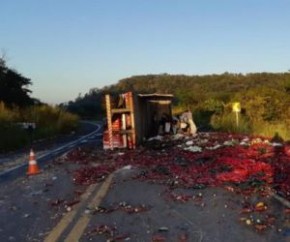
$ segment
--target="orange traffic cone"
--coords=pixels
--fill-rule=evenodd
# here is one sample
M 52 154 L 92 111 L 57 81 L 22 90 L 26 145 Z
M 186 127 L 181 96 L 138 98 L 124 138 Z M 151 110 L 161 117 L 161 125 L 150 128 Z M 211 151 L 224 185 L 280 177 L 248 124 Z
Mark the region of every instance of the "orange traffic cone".
M 37 164 L 35 157 L 35 155 L 32 149 L 30 150 L 29 161 L 27 175 L 34 175 L 40 173 L 40 171 Z

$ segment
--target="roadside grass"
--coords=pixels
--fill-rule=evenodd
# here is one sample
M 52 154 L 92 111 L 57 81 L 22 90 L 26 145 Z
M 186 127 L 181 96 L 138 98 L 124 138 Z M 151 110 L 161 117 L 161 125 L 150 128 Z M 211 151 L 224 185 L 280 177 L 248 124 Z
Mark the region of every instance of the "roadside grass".
M 220 115 L 213 115 L 211 119 L 211 124 L 214 130 L 221 131 L 237 133 L 250 134 L 252 134 L 253 131 L 250 122 L 245 117 L 241 115 L 237 118 L 235 114 L 233 113 L 226 113 L 228 114 Z
M 288 117 L 286 112 L 283 117 L 274 121 L 270 121 L 264 120 L 257 110 L 257 115 L 253 118 L 249 117 L 246 112 L 242 112 L 238 114 L 238 118 L 232 110 L 231 105 L 227 105 L 223 110 L 216 110 L 213 108 L 209 109 L 202 106 L 197 108 L 193 109 L 194 120 L 199 130 L 210 130 L 223 132 L 238 133 L 249 135 L 254 135 L 277 139 L 288 141 L 290 140 L 290 120 L 289 115 Z M 173 108 L 173 113 L 174 115 L 182 113 L 186 108 L 177 106 Z
M 56 136 L 69 133 L 76 130 L 78 128 L 79 118 L 75 115 L 67 112 L 58 107 L 55 107 L 47 105 L 43 105 L 35 106 L 23 109 L 13 108 L 8 108 L 2 103 L 0 103 L 0 153 L 7 152 L 13 150 L 18 149 L 29 144 L 33 137 L 33 140 L 45 139 Z M 31 123 L 35 123 L 36 127 L 32 133 L 22 127 L 21 124 L 26 122 Z
M 23 145 L 27 145 L 29 142 L 29 137 L 28 132 L 17 126 L 6 123 L 7 124 L 1 123 L 0 124 L 0 135 L 1 133 L 0 140 L 0 153 L 2 153 L 10 151 L 14 149 L 18 149 L 22 147 Z
M 37 138 L 43 138 L 53 136 L 60 134 L 65 134 L 77 129 L 79 120 L 78 116 L 72 114 L 65 111 L 58 107 L 54 107 L 45 105 L 35 107 L 30 110 L 30 117 L 25 118 L 29 121 L 29 118 L 35 122 L 37 126 L 36 135 Z
M 286 140 L 290 140 L 290 135 L 289 124 L 286 123 L 288 122 L 283 122 L 279 123 L 256 123 L 254 127 L 255 133 L 266 137 L 274 137 L 282 139 L 286 141 Z
M 289 124 L 288 120 L 281 120 L 278 122 L 269 122 L 261 120 L 251 120 L 243 115 L 240 114 L 238 124 L 234 113 L 227 113 L 229 114 L 217 115 L 213 115 L 211 118 L 211 125 L 214 130 L 221 131 L 254 135 L 262 136 L 270 138 L 278 137 L 286 141 L 290 139 L 290 135 Z

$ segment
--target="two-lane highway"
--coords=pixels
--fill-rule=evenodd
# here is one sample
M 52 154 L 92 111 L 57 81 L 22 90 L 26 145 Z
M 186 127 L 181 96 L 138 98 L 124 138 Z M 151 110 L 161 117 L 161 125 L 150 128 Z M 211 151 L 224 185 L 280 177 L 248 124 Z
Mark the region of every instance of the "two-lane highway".
M 74 185 L 72 174 L 77 165 L 72 164 L 69 162 L 62 162 L 67 152 L 81 146 L 100 148 L 102 133 L 102 125 L 97 123 L 89 123 L 93 125 L 95 130 L 75 139 L 52 148 L 48 150 L 36 152 L 36 160 L 41 169 L 41 173 L 33 176 L 26 176 L 27 166 L 27 158 L 23 157 L 23 163 L 2 172 L 0 176 L 0 241 L 44 241 L 47 237 L 46 241 L 60 241 L 57 234 L 63 234 L 62 226 L 74 226 L 68 222 L 69 219 L 79 220 L 82 212 L 89 203 L 88 198 L 90 198 L 94 201 L 100 197 L 99 189 L 104 190 L 100 184 L 96 184 L 88 188 L 81 186 Z M 77 230 L 81 225 L 75 225 Z M 70 205 L 76 202 L 76 206 Z M 64 234 L 65 238 L 70 234 Z M 81 197 L 78 194 L 83 193 Z M 61 164 L 56 161 L 60 160 Z M 81 200 L 78 205 L 79 198 Z
M 83 145 L 88 142 L 100 142 L 102 135 L 102 125 L 99 123 L 87 121 L 82 121 L 82 125 L 89 125 L 94 127 L 94 131 L 91 132 L 68 142 L 59 144 L 55 148 L 55 146 L 49 149 L 35 150 L 34 151 L 36 154 L 37 163 L 41 168 L 51 160 L 54 159 L 63 154 L 79 146 Z M 9 158 L 10 157 L 6 158 L 4 162 L 13 164 L 5 168 L 5 164 L 3 164 L 4 168 L 0 172 L 0 182 L 6 182 L 19 176 L 26 174 L 24 170 L 27 170 L 28 162 L 28 152 L 25 154 L 19 154 L 17 158 L 13 157 Z

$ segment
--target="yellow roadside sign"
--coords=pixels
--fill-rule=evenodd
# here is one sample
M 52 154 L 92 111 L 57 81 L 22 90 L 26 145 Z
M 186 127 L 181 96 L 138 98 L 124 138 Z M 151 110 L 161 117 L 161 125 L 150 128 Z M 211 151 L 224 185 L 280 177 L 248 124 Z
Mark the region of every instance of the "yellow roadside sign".
M 239 102 L 235 102 L 232 104 L 232 108 L 233 112 L 241 112 L 241 106 Z

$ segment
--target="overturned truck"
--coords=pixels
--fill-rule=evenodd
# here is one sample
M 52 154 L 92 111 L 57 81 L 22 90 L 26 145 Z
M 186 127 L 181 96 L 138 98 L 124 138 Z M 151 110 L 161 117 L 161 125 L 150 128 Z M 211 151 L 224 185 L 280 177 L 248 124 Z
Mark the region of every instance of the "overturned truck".
M 106 96 L 106 104 L 107 122 L 103 136 L 103 149 L 126 148 L 133 149 L 144 140 L 150 137 L 157 135 L 158 132 L 159 122 L 164 114 L 171 117 L 172 113 L 172 103 L 173 95 L 169 94 L 139 94 L 129 92 L 121 94 L 117 97 L 114 97 L 108 94 Z

